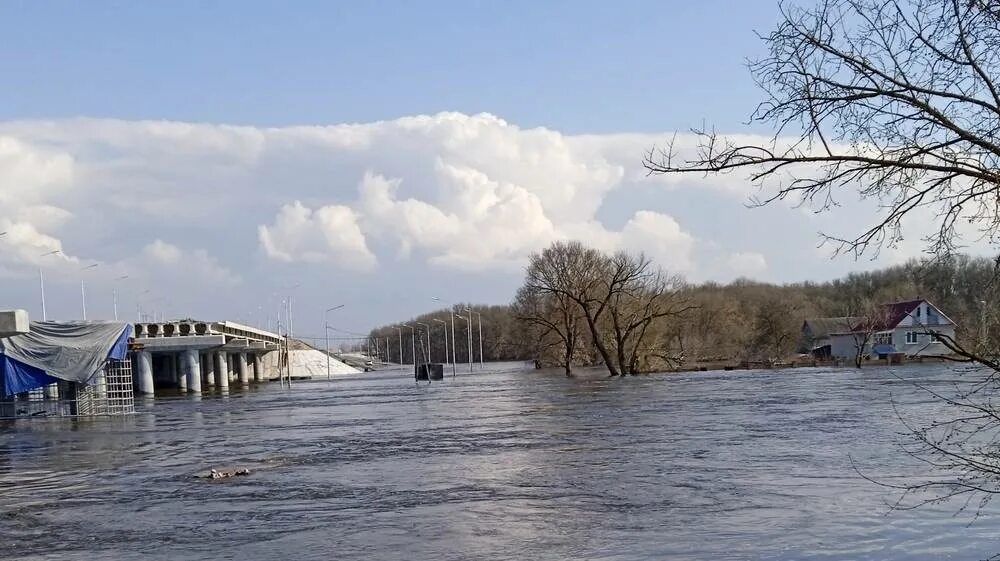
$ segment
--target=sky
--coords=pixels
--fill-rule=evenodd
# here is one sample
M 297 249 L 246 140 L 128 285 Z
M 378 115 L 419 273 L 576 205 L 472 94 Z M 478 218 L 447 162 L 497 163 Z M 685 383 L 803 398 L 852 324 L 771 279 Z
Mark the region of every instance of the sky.
M 870 204 L 845 197 L 848 211 L 820 214 L 785 203 L 749 209 L 755 189 L 742 177 L 647 177 L 640 163 L 644 152 L 676 135 L 681 149 L 694 147 L 688 129 L 707 124 L 726 134 L 768 135 L 769 129 L 746 120 L 762 96 L 744 65 L 764 51 L 759 37 L 778 21 L 776 1 L 590 1 L 276 2 L 252 1 L 90 2 L 0 1 L 0 233 L 0 308 L 24 308 L 40 319 L 40 273 L 44 278 L 48 319 L 79 319 L 85 292 L 89 319 L 111 319 L 116 304 L 121 318 L 133 321 L 141 313 L 273 326 L 282 301 L 292 298 L 295 336 L 322 337 L 325 309 L 345 304 L 327 318 L 341 333 L 360 332 L 437 308 L 437 301 L 507 304 L 520 283 L 527 256 L 558 239 L 576 239 L 605 250 L 645 251 L 666 269 L 697 282 L 745 277 L 774 282 L 827 279 L 920 256 L 921 243 L 909 240 L 872 258 L 833 257 L 818 233 L 851 234 L 874 215 Z

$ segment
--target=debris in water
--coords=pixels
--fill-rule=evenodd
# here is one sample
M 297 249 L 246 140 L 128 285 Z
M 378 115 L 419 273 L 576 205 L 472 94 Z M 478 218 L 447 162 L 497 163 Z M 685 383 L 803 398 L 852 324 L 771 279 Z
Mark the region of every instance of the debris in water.
M 212 469 L 206 474 L 199 474 L 195 475 L 196 478 L 211 479 L 215 480 L 218 479 L 223 479 L 233 477 L 250 475 L 250 470 L 247 468 L 233 468 L 235 469 L 218 470 Z

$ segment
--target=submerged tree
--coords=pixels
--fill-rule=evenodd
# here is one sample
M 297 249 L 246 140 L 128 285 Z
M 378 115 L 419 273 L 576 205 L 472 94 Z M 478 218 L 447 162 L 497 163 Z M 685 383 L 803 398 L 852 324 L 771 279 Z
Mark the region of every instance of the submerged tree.
M 995 242 L 1000 225 L 1000 3 L 993 0 L 822 0 L 811 9 L 784 5 L 777 29 L 763 37 L 770 54 L 750 64 L 750 71 L 767 96 L 752 115 L 752 120 L 771 127 L 775 135 L 764 143 L 728 138 L 707 129 L 695 130 L 696 145 L 693 155 L 679 155 L 686 147 L 674 142 L 646 154 L 645 165 L 650 173 L 727 173 L 744 171 L 763 191 L 756 204 L 789 199 L 822 211 L 834 208 L 841 194 L 858 194 L 880 206 L 880 218 L 858 233 L 826 235 L 839 249 L 857 256 L 895 244 L 903 238 L 905 219 L 917 213 L 933 214 L 934 233 L 925 238 L 929 252 L 947 256 L 962 242 L 955 226 L 967 220 L 987 239 Z M 938 336 L 962 360 L 985 366 L 993 375 L 954 396 L 933 394 L 957 410 L 955 415 L 926 427 L 910 426 L 914 441 L 907 451 L 932 466 L 946 469 L 940 477 L 903 487 L 908 495 L 930 491 L 929 502 L 955 496 L 988 498 L 1000 491 L 1000 460 L 995 443 L 1000 430 L 1000 411 L 991 403 L 997 389 L 998 349 Z
M 533 286 L 523 286 L 518 291 L 511 309 L 517 319 L 527 325 L 534 336 L 535 355 L 537 359 L 545 355 L 550 349 L 558 347 L 562 366 L 567 377 L 573 377 L 572 369 L 579 347 L 582 320 L 577 304 L 564 293 L 545 291 Z
M 610 256 L 576 242 L 556 242 L 541 252 L 532 255 L 527 268 L 525 282 L 519 294 L 531 305 L 549 302 L 557 312 L 554 317 L 558 322 L 561 313 L 566 321 L 579 317 L 587 327 L 592 343 L 612 377 L 635 373 L 646 337 L 652 324 L 663 318 L 682 313 L 687 309 L 671 297 L 680 281 L 657 269 L 646 256 L 620 252 Z M 548 330 L 561 336 L 571 333 L 570 325 L 557 327 L 549 325 Z M 569 303 L 574 304 L 579 315 L 572 315 L 564 310 Z M 531 321 L 539 323 L 542 314 L 536 313 Z

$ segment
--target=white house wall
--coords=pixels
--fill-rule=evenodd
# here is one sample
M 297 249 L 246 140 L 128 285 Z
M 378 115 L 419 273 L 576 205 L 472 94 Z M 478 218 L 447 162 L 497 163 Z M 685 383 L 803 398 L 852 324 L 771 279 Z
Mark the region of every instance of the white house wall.
M 853 360 L 856 355 L 856 342 L 854 336 L 850 335 L 832 335 L 830 338 L 831 352 L 831 357 L 841 359 L 848 359 Z M 870 347 L 867 347 L 866 352 L 870 350 Z
M 893 333 L 893 345 L 899 352 L 903 352 L 908 356 L 919 356 L 948 354 L 950 352 L 944 344 L 934 340 L 930 334 L 924 332 L 925 328 L 917 326 L 908 328 L 898 327 Z M 933 330 L 944 335 L 954 338 L 955 334 L 955 328 L 951 325 L 933 327 Z M 919 333 L 917 343 L 906 343 L 906 333 L 912 331 Z

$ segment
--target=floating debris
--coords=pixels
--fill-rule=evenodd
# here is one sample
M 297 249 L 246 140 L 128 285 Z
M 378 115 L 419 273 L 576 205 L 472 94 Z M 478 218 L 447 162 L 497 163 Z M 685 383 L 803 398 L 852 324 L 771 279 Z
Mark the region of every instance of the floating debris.
M 250 475 L 251 471 L 247 468 L 236 468 L 221 470 L 211 469 L 208 473 L 198 474 L 193 477 L 197 478 L 217 480 L 218 479 L 224 479 L 233 477 Z

